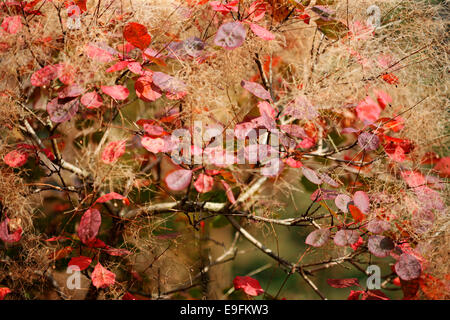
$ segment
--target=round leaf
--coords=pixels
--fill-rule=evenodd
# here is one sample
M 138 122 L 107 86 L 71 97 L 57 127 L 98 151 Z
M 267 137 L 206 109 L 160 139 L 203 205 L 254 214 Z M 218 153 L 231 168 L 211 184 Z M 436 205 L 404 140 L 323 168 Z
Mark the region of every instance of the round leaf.
M 335 235 L 334 237 L 334 241 L 336 245 L 341 246 L 349 246 L 355 244 L 359 239 L 359 233 L 355 230 L 339 230 Z
M 220 46 L 228 50 L 231 50 L 241 46 L 244 42 L 246 37 L 247 32 L 245 27 L 239 22 L 230 22 L 228 23 L 222 24 L 218 30 L 214 41 L 216 45 Z
M 391 246 L 386 244 L 391 239 L 382 236 L 376 235 L 374 236 L 370 236 L 368 240 L 368 248 L 371 253 L 378 257 L 385 257 L 389 255 L 392 250 Z M 389 239 L 389 240 L 385 240 L 385 239 Z
M 305 241 L 306 244 L 316 247 L 320 247 L 322 246 L 329 240 L 330 236 L 330 230 L 328 229 L 319 229 L 310 233 L 307 237 Z
M 191 181 L 192 177 L 192 172 L 191 170 L 179 169 L 181 170 L 176 170 L 168 174 L 166 178 L 165 179 L 166 185 L 167 183 L 168 188 L 174 191 L 179 191 L 183 190 L 188 187 Z
M 409 254 L 405 253 L 401 254 L 399 259 L 395 265 L 395 271 L 399 277 L 403 280 L 407 281 L 411 280 L 416 279 L 420 276 L 422 270 L 420 262 L 414 256 Z

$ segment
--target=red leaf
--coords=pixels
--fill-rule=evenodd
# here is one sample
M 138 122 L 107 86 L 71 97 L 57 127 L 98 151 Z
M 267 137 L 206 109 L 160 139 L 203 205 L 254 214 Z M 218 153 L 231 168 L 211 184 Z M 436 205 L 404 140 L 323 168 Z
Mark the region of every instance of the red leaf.
M 357 242 L 351 245 L 351 247 L 355 252 L 364 242 L 363 238 L 360 236 Z
M 326 280 L 329 285 L 334 288 L 345 288 L 355 286 L 359 286 L 359 282 L 357 278 L 351 278 L 347 279 L 328 279 Z
M 193 171 L 189 170 L 179 169 L 181 170 L 176 170 L 170 173 L 166 176 L 165 181 L 169 189 L 173 190 L 174 191 L 179 191 L 183 190 L 188 187 L 191 181 L 192 177 L 192 172 Z
M 141 63 L 134 61 L 128 63 L 128 69 L 133 73 L 139 75 L 145 75 L 151 77 L 152 73 L 152 71 L 144 70 L 142 67 Z
M 162 96 L 161 92 L 158 87 L 155 86 L 151 77 L 145 76 L 143 76 L 138 79 L 135 83 L 135 88 L 138 99 L 139 98 L 144 101 L 148 102 L 152 102 L 157 100 L 158 99 Z
M 269 118 L 274 119 L 275 119 L 277 113 L 275 109 L 266 101 L 259 101 L 257 105 L 261 115 L 262 117 L 265 113 Z M 291 129 L 296 125 L 286 125 Z M 287 131 L 285 130 L 284 130 L 285 132 Z
M 366 97 L 362 102 L 360 102 L 356 109 L 358 117 L 360 120 L 366 123 L 371 123 L 375 122 L 379 118 L 381 111 L 381 109 L 377 103 L 373 101 L 370 97 Z
M 403 280 L 399 278 L 398 277 L 400 284 L 401 288 L 403 292 L 403 300 L 411 300 L 417 298 L 417 294 L 419 289 L 419 287 L 421 287 L 420 279 L 416 279 L 408 281 Z
M 117 161 L 125 152 L 126 144 L 126 140 L 121 140 L 117 141 L 113 141 L 109 143 L 108 144 L 105 148 L 103 152 L 101 157 L 103 162 L 107 164 L 111 164 Z
M 206 193 L 212 190 L 214 184 L 214 180 L 213 178 L 209 176 L 204 174 L 200 174 L 194 184 L 195 189 L 200 193 Z
M 285 162 L 286 162 L 287 165 L 293 168 L 298 168 L 303 167 L 303 165 L 301 161 L 299 161 L 292 157 L 288 157 L 290 158 L 287 158 Z
M 305 241 L 306 244 L 316 247 L 320 247 L 322 246 L 329 240 L 330 236 L 330 231 L 331 230 L 323 228 L 325 229 L 319 229 L 312 232 L 308 235 Z
M 145 136 L 141 138 L 141 143 L 144 148 L 150 152 L 155 153 L 163 152 L 165 149 L 165 141 L 161 138 L 155 138 L 155 139 Z
M 74 0 L 76 5 L 79 7 L 82 13 L 87 11 L 87 6 L 86 4 L 87 0 Z
M 106 247 L 104 250 L 106 253 L 112 256 L 121 256 L 130 255 L 131 253 L 131 252 L 125 249 L 119 249 L 110 247 Z
M 98 210 L 94 208 L 89 208 L 84 214 L 81 219 L 80 224 L 78 227 L 78 235 L 81 241 L 85 244 L 89 243 L 90 241 L 94 240 L 98 233 L 101 223 L 101 215 Z
M 446 178 L 450 177 L 450 157 L 444 157 L 438 161 L 434 168 L 434 170 L 438 172 L 441 177 L 445 177 Z
M 106 288 L 114 284 L 116 275 L 112 272 L 103 267 L 99 262 L 94 269 L 94 270 L 91 275 L 92 283 L 96 288 Z
M 4 242 L 11 243 L 20 241 L 22 232 L 22 229 L 20 228 L 17 229 L 12 233 L 9 232 L 8 224 L 9 220 L 7 217 L 3 222 L 0 223 L 0 239 L 4 241 Z
M 77 84 L 70 84 L 58 93 L 58 97 L 59 99 L 74 98 L 80 96 L 83 92 L 84 90 Z
M 51 81 L 55 80 L 59 75 L 62 69 L 63 65 L 61 64 L 57 64 L 55 65 L 48 65 L 38 70 L 33 73 L 30 80 L 32 85 L 35 86 L 41 87 L 42 86 L 46 86 L 50 85 Z
M 114 192 L 112 192 L 107 194 L 106 194 L 98 198 L 95 202 L 96 203 L 104 203 L 111 200 L 125 200 L 126 198 L 126 197 Z
M 305 13 L 300 15 L 297 18 L 301 20 L 307 24 L 311 23 L 310 22 L 310 15 Z
M 347 299 L 348 300 L 359 300 L 360 295 L 364 293 L 364 291 L 360 290 L 354 291 L 352 289 Z
M 114 60 L 114 56 L 113 55 L 117 53 L 114 49 L 103 43 L 99 42 L 97 43 L 89 43 L 86 47 L 85 49 L 86 55 L 95 61 L 102 63 L 106 63 L 110 62 Z
M 131 22 L 133 23 L 129 23 L 124 27 L 123 34 L 124 38 L 133 45 L 142 50 L 145 50 L 151 43 L 151 37 L 147 29 L 144 25 L 137 23 Z
M 419 282 L 420 286 L 421 289 L 428 298 L 434 300 L 443 300 L 447 292 L 443 292 L 442 288 L 446 286 L 445 282 L 428 274 L 424 273 L 420 278 Z M 403 288 L 403 283 L 405 282 L 409 283 L 407 281 L 401 280 L 402 286 L 402 290 Z M 414 282 L 417 280 L 414 280 L 410 282 Z
M 225 14 L 231 11 L 236 12 L 238 11 L 238 7 L 237 6 L 239 1 L 235 0 L 224 4 L 219 1 L 212 1 L 209 3 L 212 8 L 212 10 Z
M 78 256 L 80 257 L 73 257 L 68 264 L 68 266 L 77 266 L 79 270 L 76 271 L 81 271 L 86 269 L 87 268 L 88 268 L 92 261 L 92 259 L 88 257 L 82 256 Z
M 105 243 L 101 240 L 96 238 L 93 239 L 85 243 L 88 247 L 93 248 L 105 248 L 107 247 Z
M 360 300 L 389 300 L 389 299 L 382 291 L 378 290 L 370 290 L 368 291 L 363 293 L 362 299 Z
M 3 288 L 0 288 L 0 300 L 4 300 L 5 296 L 8 294 L 12 292 L 9 288 L 5 287 L 1 287 Z
M 256 35 L 264 40 L 268 41 L 273 40 L 275 39 L 275 35 L 268 30 L 256 24 L 251 23 L 250 26 L 251 29 Z
M 382 75 L 382 79 L 386 82 L 390 84 L 394 84 L 395 85 L 399 84 L 399 78 L 391 73 L 386 74 Z
M 352 216 L 356 223 L 357 222 L 361 222 L 363 221 L 365 217 L 364 215 L 359 208 L 354 205 L 349 204 L 348 207 L 349 210 Z
M 6 32 L 11 34 L 15 34 L 21 30 L 22 29 L 22 25 L 21 16 L 20 16 L 16 15 L 18 16 L 5 17 L 2 23 L 2 27 Z
M 252 21 L 257 21 L 262 20 L 266 12 L 266 8 L 267 4 L 261 0 L 255 0 L 250 6 L 248 10 L 248 15 Z
M 396 150 L 392 153 L 388 153 L 389 158 L 394 161 L 397 162 L 402 162 L 406 160 L 406 157 L 405 152 L 403 148 L 399 146 L 398 146 L 394 149 Z
M 112 66 L 107 69 L 106 72 L 110 73 L 111 72 L 120 71 L 128 67 L 129 61 L 119 61 Z
M 126 292 L 122 298 L 122 300 L 138 300 L 135 296 L 127 292 L 127 294 Z
M 269 92 L 261 85 L 257 83 L 243 80 L 241 82 L 241 86 L 248 91 L 257 97 L 258 97 L 265 100 L 271 100 L 271 96 Z
M 68 240 L 69 240 L 71 239 L 63 236 L 56 236 L 58 237 L 53 237 L 46 240 L 45 241 L 49 242 L 63 240 L 63 241 Z
M 382 90 L 376 90 L 375 93 L 377 96 L 377 101 L 382 109 L 384 110 L 388 104 L 392 103 L 392 99 L 390 95 Z
M 129 94 L 129 90 L 125 87 L 121 85 L 116 85 L 112 86 L 101 86 L 101 90 L 106 94 L 117 100 L 126 100 Z
M 28 153 L 21 151 L 14 150 L 5 155 L 3 159 L 6 164 L 11 167 L 15 168 L 23 166 L 26 163 L 29 156 Z
M 157 137 L 165 135 L 166 133 L 162 127 L 157 125 L 146 123 L 143 126 L 146 133 L 152 137 Z
M 101 97 L 97 92 L 93 91 L 85 94 L 81 97 L 81 103 L 89 109 L 93 109 L 101 107 L 103 103 L 103 101 Z
M 258 296 L 264 293 L 264 291 L 257 280 L 252 278 L 248 276 L 236 276 L 233 282 L 235 290 L 243 290 L 247 295 L 254 296 Z
M 73 248 L 69 246 L 66 247 L 51 253 L 49 256 L 49 259 L 54 260 L 58 260 L 63 259 L 69 255 L 73 250 Z

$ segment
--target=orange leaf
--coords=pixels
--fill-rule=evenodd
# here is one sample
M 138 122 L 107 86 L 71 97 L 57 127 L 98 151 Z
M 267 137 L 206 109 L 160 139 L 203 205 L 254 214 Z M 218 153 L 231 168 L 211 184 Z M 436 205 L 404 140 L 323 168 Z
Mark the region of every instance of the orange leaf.
M 133 45 L 141 49 L 142 50 L 146 49 L 151 43 L 151 37 L 148 33 L 147 29 L 144 25 L 137 23 L 132 22 L 126 25 L 123 31 L 123 35 L 125 39 Z
M 361 222 L 364 220 L 365 216 L 361 211 L 359 208 L 354 205 L 349 204 L 348 207 L 350 212 L 352 216 L 356 223 L 357 222 Z

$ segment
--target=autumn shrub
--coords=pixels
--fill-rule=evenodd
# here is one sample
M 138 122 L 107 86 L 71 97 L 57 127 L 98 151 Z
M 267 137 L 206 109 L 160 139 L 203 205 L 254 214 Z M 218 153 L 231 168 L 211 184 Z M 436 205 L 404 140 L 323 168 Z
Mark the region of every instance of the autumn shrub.
M 449 173 L 448 138 L 448 48 L 447 3 L 422 1 L 266 0 L 219 1 L 197 0 L 54 0 L 0 1 L 0 159 L 0 299 L 254 299 L 293 299 L 338 297 L 352 299 L 448 299 L 450 291 L 449 248 L 449 218 L 446 200 Z M 373 268 L 381 268 L 379 287 L 372 287 L 366 280 Z M 283 283 L 272 287 L 266 269 L 283 273 Z M 283 293 L 284 286 L 289 279 L 298 279 L 296 290 Z M 240 262 L 254 269 L 250 273 L 234 273 Z M 256 252 L 259 257 L 256 269 L 248 257 Z M 297 240 L 277 241 L 294 231 Z

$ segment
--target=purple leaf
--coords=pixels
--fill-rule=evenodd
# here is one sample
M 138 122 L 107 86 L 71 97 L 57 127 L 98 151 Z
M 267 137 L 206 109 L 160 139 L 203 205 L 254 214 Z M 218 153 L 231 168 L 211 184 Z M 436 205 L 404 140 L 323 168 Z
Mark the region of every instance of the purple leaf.
M 318 176 L 315 171 L 311 169 L 306 167 L 302 167 L 302 171 L 304 176 L 311 182 L 318 185 L 322 183 L 323 182 Z
M 365 192 L 361 191 L 356 191 L 353 197 L 353 200 L 356 206 L 364 213 L 368 213 L 370 206 L 369 198 L 367 194 Z
M 80 96 L 83 92 L 84 90 L 77 84 L 73 84 L 66 87 L 61 91 L 58 93 L 58 97 L 59 99 L 74 98 Z
M 168 49 L 171 53 L 169 55 L 170 57 L 175 58 L 187 56 L 196 57 L 200 56 L 205 46 L 205 44 L 202 40 L 197 37 L 190 37 L 183 41 L 177 42 L 171 42 L 168 47 Z
M 283 114 L 284 115 L 289 115 L 296 119 L 313 120 L 319 115 L 315 108 L 307 98 L 306 96 L 300 94 L 295 100 L 295 101 L 287 106 Z
M 167 185 L 171 190 L 175 191 L 179 191 L 183 190 L 188 187 L 191 181 L 192 177 L 192 172 L 193 171 L 189 170 L 180 169 L 169 173 L 165 179 L 165 181 Z
M 280 125 L 280 129 L 286 133 L 294 137 L 299 138 L 303 138 L 303 139 L 308 137 L 305 131 L 301 126 L 293 124 L 289 124 L 285 125 Z
M 19 228 L 12 233 L 9 232 L 8 223 L 9 225 L 9 219 L 7 218 L 2 222 L 0 224 L 0 239 L 4 241 L 4 242 L 11 243 L 20 241 L 22 232 L 22 228 Z
M 358 241 L 359 239 L 359 233 L 355 230 L 340 230 L 335 234 L 334 239 L 334 241 L 336 245 L 341 246 L 348 246 L 352 245 Z
M 47 105 L 47 111 L 50 116 L 50 118 L 53 122 L 60 123 L 65 122 L 69 120 L 78 112 L 79 106 L 79 99 L 73 99 L 69 102 L 63 103 L 64 100 L 61 100 L 57 98 L 52 99 Z
M 441 211 L 445 210 L 445 206 L 444 202 L 442 198 L 438 192 L 426 186 L 420 186 L 415 188 L 414 187 L 414 192 L 416 195 L 421 205 L 424 210 L 430 210 L 435 209 Z
M 269 92 L 261 85 L 257 83 L 243 80 L 241 82 L 241 86 L 245 89 L 252 93 L 254 95 L 262 99 L 267 100 L 271 100 L 271 96 Z
M 422 270 L 420 262 L 414 256 L 409 254 L 404 253 L 401 254 L 399 259 L 395 265 L 395 270 L 398 276 L 403 280 L 408 281 L 416 279 L 420 276 Z
M 366 132 L 362 132 L 358 137 L 358 145 L 363 149 L 368 151 L 372 151 L 378 149 L 380 141 L 378 136 L 374 134 Z
M 367 230 L 371 232 L 376 234 L 380 234 L 390 229 L 390 224 L 386 221 L 379 219 L 374 219 L 370 221 L 367 226 Z
M 245 27 L 239 22 L 230 22 L 222 25 L 218 30 L 214 41 L 216 45 L 220 46 L 228 50 L 231 50 L 241 46 L 245 40 L 247 31 Z
M 320 202 L 318 201 L 327 200 L 332 200 L 336 198 L 337 194 L 337 192 L 333 190 L 329 190 L 318 188 L 310 197 L 311 201 Z
M 174 94 L 181 94 L 186 92 L 187 91 L 186 84 L 182 81 L 176 78 L 164 73 L 160 72 L 154 72 L 153 75 L 153 83 L 162 90 Z
M 326 280 L 329 285 L 334 288 L 345 288 L 359 285 L 359 282 L 357 278 L 350 278 L 348 279 L 328 279 Z
M 101 223 L 101 216 L 100 212 L 96 209 L 91 208 L 86 211 L 82 217 L 79 225 L 77 233 L 81 241 L 86 244 L 95 239 L 98 233 Z
M 331 233 L 329 229 L 319 229 L 310 233 L 307 237 L 305 241 L 306 244 L 316 247 L 320 247 L 324 245 L 329 239 Z
M 322 181 L 326 183 L 331 186 L 336 188 L 339 187 L 339 184 L 328 175 L 325 173 L 318 173 L 318 175 Z
M 348 202 L 349 204 L 352 200 L 349 196 L 344 194 L 341 194 L 336 197 L 335 202 L 336 205 L 342 212 L 347 213 L 348 211 Z
M 374 236 L 370 236 L 368 240 L 368 248 L 371 253 L 378 257 L 385 257 L 389 255 L 393 248 L 394 247 L 391 239 L 382 236 L 376 235 Z

